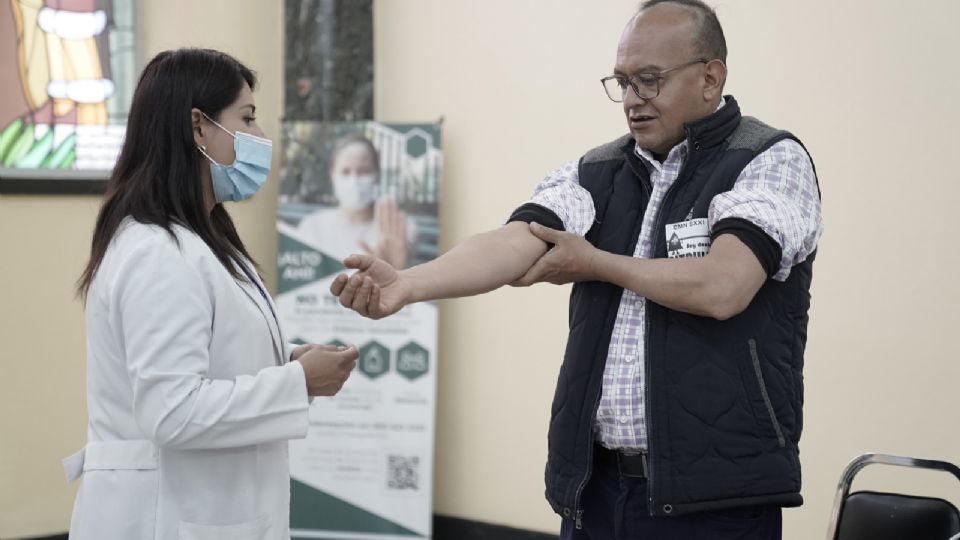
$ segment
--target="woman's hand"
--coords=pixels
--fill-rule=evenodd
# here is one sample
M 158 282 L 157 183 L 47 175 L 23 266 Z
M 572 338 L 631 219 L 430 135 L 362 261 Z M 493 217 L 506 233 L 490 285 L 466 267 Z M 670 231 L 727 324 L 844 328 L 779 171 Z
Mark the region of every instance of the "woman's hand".
M 292 355 L 294 359 L 302 364 L 306 378 L 308 396 L 332 396 L 338 393 L 356 365 L 358 354 L 356 346 L 340 347 L 310 344 L 296 348 Z
M 338 348 L 333 346 L 327 345 L 323 345 L 309 343 L 295 347 L 291 353 L 290 361 L 297 360 L 305 353 L 313 349 L 314 348 L 321 347 L 329 349 L 331 348 L 335 350 Z

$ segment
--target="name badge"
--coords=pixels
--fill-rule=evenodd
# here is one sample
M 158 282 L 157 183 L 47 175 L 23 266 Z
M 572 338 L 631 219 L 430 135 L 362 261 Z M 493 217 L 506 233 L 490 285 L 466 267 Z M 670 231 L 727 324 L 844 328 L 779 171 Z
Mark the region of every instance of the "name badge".
M 709 253 L 711 242 L 707 217 L 665 225 L 668 258 L 703 257 Z

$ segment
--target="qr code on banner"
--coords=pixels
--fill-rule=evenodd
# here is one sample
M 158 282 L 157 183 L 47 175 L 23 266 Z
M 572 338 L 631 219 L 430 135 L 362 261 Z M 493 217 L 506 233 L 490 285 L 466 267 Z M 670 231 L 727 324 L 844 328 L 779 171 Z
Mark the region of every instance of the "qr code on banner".
M 387 485 L 388 489 L 395 490 L 411 490 L 415 491 L 419 490 L 420 464 L 420 460 L 419 456 L 388 455 Z

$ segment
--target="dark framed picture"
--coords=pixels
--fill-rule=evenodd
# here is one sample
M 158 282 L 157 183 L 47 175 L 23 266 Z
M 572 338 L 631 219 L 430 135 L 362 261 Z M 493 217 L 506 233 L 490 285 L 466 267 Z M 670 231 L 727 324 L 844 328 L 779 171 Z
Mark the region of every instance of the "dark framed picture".
M 138 64 L 137 57 L 135 0 L 2 0 L 0 4 L 0 193 L 102 194 L 121 147 Z

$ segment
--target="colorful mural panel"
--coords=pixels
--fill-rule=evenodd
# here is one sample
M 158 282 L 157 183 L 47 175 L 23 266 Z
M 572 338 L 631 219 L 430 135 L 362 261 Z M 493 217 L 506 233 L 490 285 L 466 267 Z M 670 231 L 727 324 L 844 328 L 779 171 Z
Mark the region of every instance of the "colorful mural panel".
M 122 143 L 135 74 L 134 5 L 133 0 L 0 0 L 0 157 L 0 178 L 24 176 L 38 179 L 71 177 L 68 171 L 103 171 L 104 178 L 114 164 Z M 37 169 L 49 171 L 45 174 L 19 174 Z

